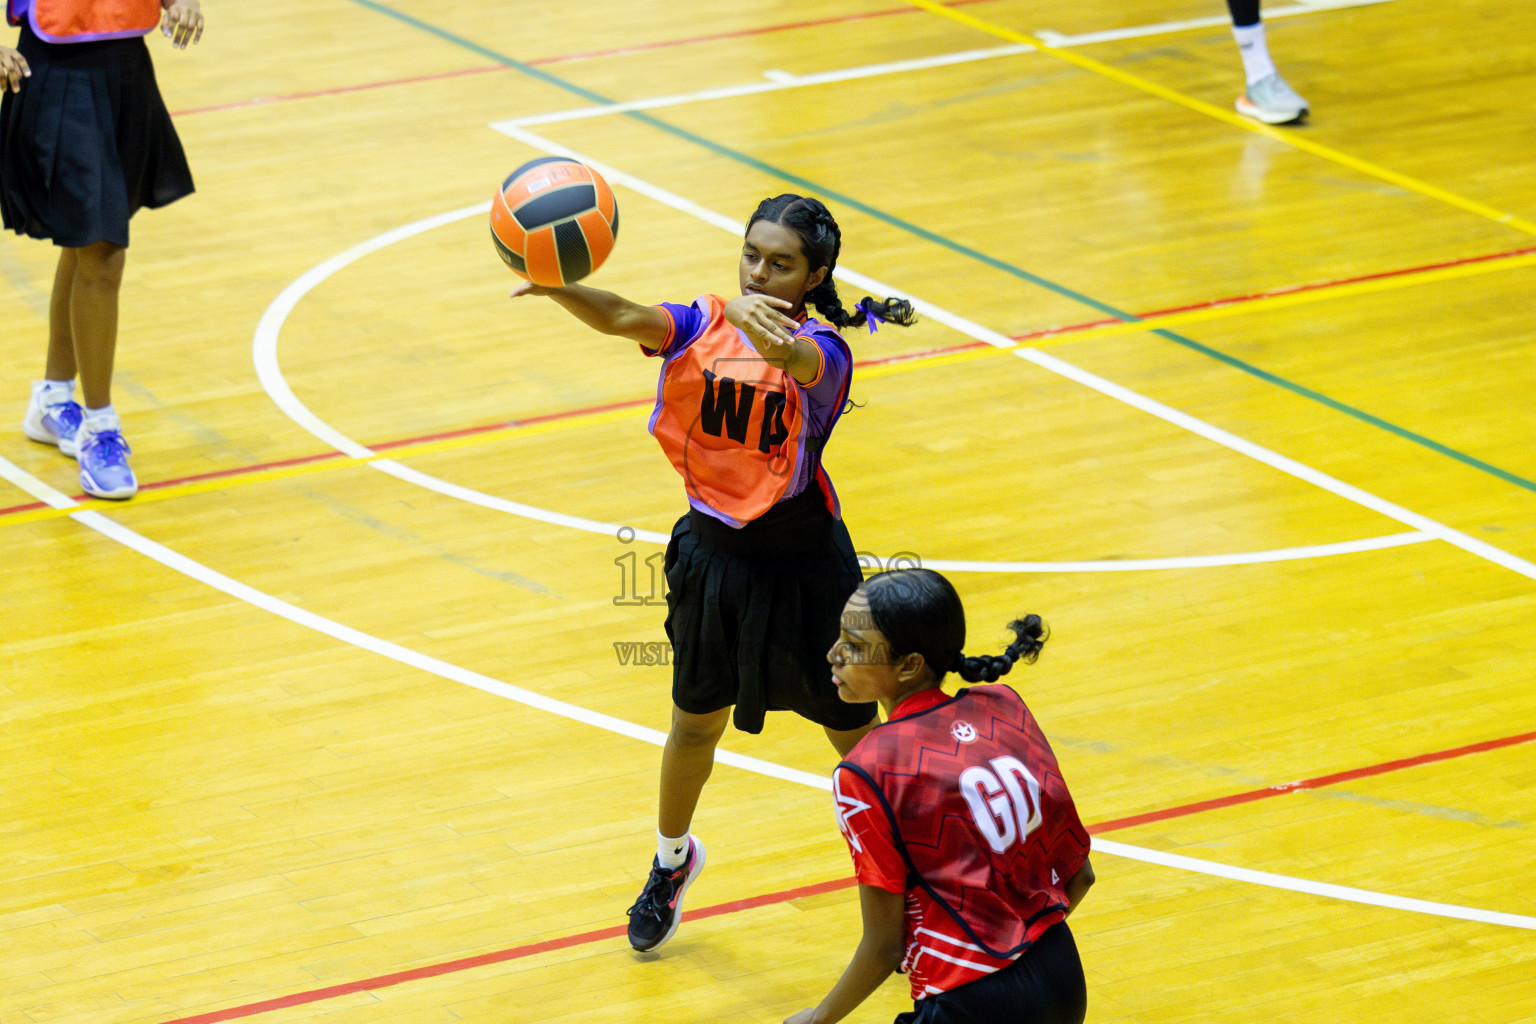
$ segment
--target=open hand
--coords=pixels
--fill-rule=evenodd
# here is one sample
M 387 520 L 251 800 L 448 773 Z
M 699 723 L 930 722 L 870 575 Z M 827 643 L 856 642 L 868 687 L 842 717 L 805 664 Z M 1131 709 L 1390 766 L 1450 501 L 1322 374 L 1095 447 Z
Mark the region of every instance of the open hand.
M 509 295 L 512 299 L 527 295 L 537 296 L 548 295 L 552 293 L 553 289 L 535 284 L 531 281 L 526 281 L 518 285 Z
M 31 72 L 26 60 L 17 50 L 0 45 L 0 93 L 7 91 L 19 93 L 22 79 L 30 76 Z
M 791 309 L 791 304 L 785 300 L 757 293 L 747 293 L 728 302 L 724 311 L 725 318 L 744 333 L 766 362 L 783 368 L 795 355 L 795 331 L 800 326 L 781 311 Z
M 203 15 L 200 8 L 199 0 L 161 0 L 164 12 L 160 30 L 162 35 L 170 39 L 174 48 L 183 50 L 190 44 L 195 44 L 200 40 L 204 25 Z

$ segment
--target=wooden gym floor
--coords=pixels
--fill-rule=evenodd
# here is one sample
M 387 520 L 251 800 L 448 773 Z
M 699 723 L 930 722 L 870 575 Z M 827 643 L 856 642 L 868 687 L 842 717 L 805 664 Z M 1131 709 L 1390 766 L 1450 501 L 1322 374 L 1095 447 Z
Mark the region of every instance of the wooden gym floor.
M 134 219 L 115 393 L 144 490 L 126 505 L 80 499 L 73 464 L 11 429 L 0 442 L 0 707 L 8 778 L 0 811 L 0 1022 L 772 1022 L 819 999 L 854 947 L 859 919 L 824 783 L 834 758 L 815 727 L 778 715 L 761 738 L 730 733 L 695 825 L 711 853 L 681 932 L 656 958 L 631 954 L 621 928 L 652 851 L 658 739 L 670 704 L 650 562 L 683 503 L 678 482 L 643 429 L 656 366 L 535 299 L 512 302 L 482 211 L 508 170 L 542 153 L 573 152 L 610 172 L 624 214 L 618 250 L 591 282 L 646 302 L 733 289 L 738 224 L 762 197 L 791 189 L 825 197 L 844 227 L 845 297 L 887 288 L 922 300 L 922 324 L 854 337 L 857 402 L 827 456 L 857 545 L 874 563 L 907 552 L 950 573 L 968 604 L 973 649 L 994 649 L 1012 613 L 1043 612 L 1056 632 L 1040 664 L 1011 676 L 1045 725 L 1098 845 L 1099 884 L 1073 923 L 1088 973 L 1093 1022 L 1536 1021 L 1536 696 L 1536 318 L 1536 11 L 1511 0 L 1294 5 L 1265 11 L 1276 63 L 1316 110 L 1305 127 L 1261 130 L 1230 112 L 1242 76 L 1222 7 L 1211 0 L 1067 7 L 1028 0 L 786 0 L 752 5 L 351 0 L 209 0 L 205 41 L 184 54 L 150 43 L 199 184 L 196 197 Z M 13 422 L 42 363 L 53 249 L 9 234 L 0 244 L 0 321 Z M 852 1019 L 886 1021 L 908 1003 L 897 977 Z

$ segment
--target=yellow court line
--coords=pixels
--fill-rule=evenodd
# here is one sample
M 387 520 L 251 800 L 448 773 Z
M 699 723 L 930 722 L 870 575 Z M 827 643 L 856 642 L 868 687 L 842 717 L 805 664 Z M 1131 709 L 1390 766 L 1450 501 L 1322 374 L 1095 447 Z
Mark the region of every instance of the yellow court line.
M 915 358 L 857 370 L 857 380 L 861 381 L 1004 355 L 1025 348 L 1043 349 L 1102 337 L 1152 331 L 1411 287 L 1536 265 L 1536 252 L 1371 280 L 1342 283 L 1141 319 L 1077 329 L 1072 328 L 1005 346 L 993 346 Z M 649 403 L 641 406 L 587 413 L 525 426 L 512 426 L 459 437 L 402 446 L 364 458 L 343 457 L 199 481 L 139 493 L 129 505 L 98 500 L 67 509 L 39 509 L 0 516 L 0 526 L 64 518 L 83 509 L 126 508 L 186 496 L 221 491 L 257 483 L 278 481 L 386 460 L 468 448 L 514 437 L 533 436 L 620 420 L 649 412 Z
M 1346 167 L 1529 234 L 1536 235 L 1536 224 L 1506 212 L 1310 140 L 1292 131 L 1283 131 L 1113 67 L 1070 50 L 1052 46 L 1032 36 L 999 26 L 959 10 L 945 7 L 934 0 L 903 0 L 908 4 L 1010 42 L 1033 46 L 1039 51 L 1139 90 L 1234 126 L 1264 136 Z

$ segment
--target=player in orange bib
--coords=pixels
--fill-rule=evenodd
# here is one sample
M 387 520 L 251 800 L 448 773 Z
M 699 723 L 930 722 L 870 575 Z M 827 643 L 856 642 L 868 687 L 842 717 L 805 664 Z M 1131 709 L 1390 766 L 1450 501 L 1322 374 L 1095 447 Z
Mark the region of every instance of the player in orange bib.
M 139 487 L 111 390 L 116 351 L 120 294 L 129 240 L 129 220 L 141 208 L 158 208 L 194 192 L 184 151 L 157 86 L 150 54 L 142 38 L 158 26 L 178 50 L 200 40 L 204 24 L 199 0 L 6 0 L 7 21 L 21 28 L 16 48 L 0 45 L 0 222 L 17 233 L 51 241 L 60 249 L 50 302 L 48 343 L 43 379 L 35 382 L 22 425 L 25 435 L 77 460 L 82 490 L 95 497 L 118 500 L 132 497 Z M 77 375 L 82 388 L 84 405 L 74 400 Z
M 690 508 L 673 529 L 665 560 L 668 588 L 666 629 L 673 646 L 673 714 L 661 765 L 658 852 L 640 897 L 629 911 L 628 937 L 635 950 L 653 950 L 669 939 L 678 926 L 683 896 L 704 865 L 705 846 L 688 831 L 719 740 L 729 720 L 744 732 L 760 732 L 767 710 L 792 710 L 822 725 L 838 753 L 844 756 L 872 725 L 875 705 L 842 703 L 827 673 L 823 652 L 835 638 L 842 605 L 863 579 L 835 492 L 821 464 L 822 451 L 847 401 L 853 357 L 837 329 L 878 320 L 907 325 L 914 319 L 909 302 L 864 298 L 851 313 L 843 308 L 831 277 L 840 251 L 840 230 L 828 209 L 816 199 L 787 194 L 763 200 L 748 223 L 739 264 L 739 297 L 702 296 L 690 304 L 640 305 L 582 284 L 552 289 L 525 283 L 511 295 L 547 295 L 584 323 L 601 332 L 637 340 L 645 354 L 662 360 L 651 431 L 684 481 Z M 825 322 L 807 314 L 807 303 L 819 311 Z
M 896 1024 L 1082 1024 L 1086 1009 L 1085 975 L 1066 920 L 1093 882 L 1088 839 L 1047 738 L 1021 698 L 1007 685 L 982 685 L 946 695 L 939 686 L 951 670 L 970 682 L 992 683 L 1019 661 L 1033 662 L 1045 642 L 1045 624 L 1034 615 L 1009 623 L 1017 638 L 1002 657 L 964 657 L 965 621 L 960 599 L 943 575 L 917 568 L 871 576 L 846 603 L 839 640 L 828 653 L 835 685 L 846 702 L 879 701 L 887 717 L 856 745 L 832 775 L 837 819 L 853 858 L 863 918 L 863 936 L 843 976 L 818 1006 L 790 1017 L 785 1024 L 831 1024 L 850 1013 L 896 969 L 908 974 L 915 1007 Z

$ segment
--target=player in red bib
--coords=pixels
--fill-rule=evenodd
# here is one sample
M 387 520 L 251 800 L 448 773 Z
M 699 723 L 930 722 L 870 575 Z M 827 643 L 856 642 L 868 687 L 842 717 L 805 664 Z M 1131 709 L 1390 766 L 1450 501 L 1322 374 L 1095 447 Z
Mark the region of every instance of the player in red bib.
M 830 1024 L 849 1014 L 896 969 L 908 974 L 915 1007 L 896 1024 L 1081 1024 L 1087 1008 L 1082 964 L 1065 920 L 1094 882 L 1088 839 L 1050 746 L 1023 700 L 1007 685 L 983 685 L 947 696 L 939 687 L 950 670 L 971 682 L 993 682 L 1019 661 L 1034 662 L 1047 634 L 1038 615 L 1009 623 L 1017 638 L 1002 657 L 963 657 L 965 626 L 962 604 L 947 579 L 927 569 L 884 572 L 867 580 L 845 604 L 839 640 L 828 653 L 834 683 L 845 702 L 879 701 L 887 716 L 840 763 L 832 776 L 837 818 L 854 860 L 863 917 L 863 936 L 843 976 L 818 1006 L 793 1015 L 785 1024 Z
M 831 483 L 821 464 L 821 453 L 847 401 L 853 358 L 838 329 L 854 324 L 913 321 L 909 302 L 865 298 L 851 313 L 842 306 L 831 277 L 840 251 L 840 230 L 820 201 L 787 193 L 761 202 L 748 224 L 739 262 L 739 297 L 702 296 L 690 304 L 640 305 L 582 284 L 552 289 L 525 283 L 512 295 L 548 295 L 589 327 L 639 342 L 644 353 L 662 360 L 650 430 L 685 483 L 690 508 L 673 529 L 664 562 L 668 585 L 666 630 L 673 646 L 673 715 L 661 767 L 657 855 L 640 897 L 629 911 L 628 939 L 636 950 L 655 950 L 676 932 L 684 895 L 704 864 L 704 846 L 688 829 L 727 721 L 746 732 L 760 732 L 767 710 L 792 710 L 822 725 L 839 755 L 845 756 L 874 722 L 874 705 L 843 703 L 825 671 L 824 651 L 836 638 L 837 616 L 863 577 Z M 806 305 L 815 306 L 826 322 L 808 315 Z

